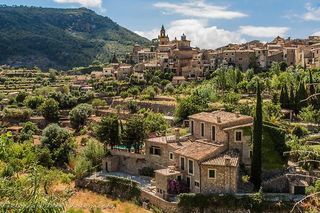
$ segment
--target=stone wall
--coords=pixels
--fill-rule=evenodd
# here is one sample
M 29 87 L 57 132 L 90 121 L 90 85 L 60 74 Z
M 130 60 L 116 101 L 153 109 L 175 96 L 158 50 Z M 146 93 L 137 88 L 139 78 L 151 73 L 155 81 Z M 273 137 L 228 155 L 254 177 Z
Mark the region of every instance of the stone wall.
M 166 104 L 162 102 L 143 101 L 137 101 L 138 108 L 145 108 L 153 110 L 155 112 L 163 113 L 163 114 L 172 116 L 173 114 L 174 116 L 175 108 L 176 108 L 175 104 Z M 112 104 L 113 106 L 111 107 L 114 107 L 118 105 L 126 105 L 128 101 L 125 100 L 125 101 L 117 99 L 114 99 Z M 173 103 L 175 103 L 174 101 Z
M 236 129 L 228 131 L 229 135 L 229 149 L 238 149 L 240 152 L 240 161 L 246 165 L 251 165 L 251 160 L 250 153 L 251 147 L 250 149 L 251 139 L 251 135 L 247 135 L 246 132 L 245 128 L 238 128 L 240 129 Z M 241 142 L 236 142 L 235 139 L 235 131 L 237 130 L 242 130 L 243 132 L 243 141 Z
M 156 169 L 166 168 L 171 165 L 175 165 L 175 161 L 169 159 L 169 153 L 174 151 L 175 149 L 167 144 L 168 143 L 163 143 L 148 141 L 148 139 L 145 143 L 146 159 L 152 166 L 155 170 Z M 161 151 L 160 152 L 160 156 L 150 154 L 150 149 L 152 146 L 159 147 Z
M 213 193 L 222 193 L 229 192 L 233 193 L 237 192 L 237 187 L 238 167 L 215 166 L 202 165 L 201 166 L 201 193 L 206 193 L 204 194 Z M 208 169 L 212 169 L 216 170 L 216 178 L 213 179 L 209 178 L 208 173 Z
M 197 138 L 202 139 L 200 138 L 207 139 L 209 143 L 211 140 L 212 142 L 212 126 L 215 126 L 215 133 L 216 131 L 215 138 L 215 142 L 219 142 L 222 143 L 227 141 L 228 140 L 228 136 L 226 132 L 222 130 L 219 126 L 206 122 L 204 122 L 196 120 L 190 120 L 190 127 L 191 125 L 191 121 L 193 121 L 194 134 L 193 134 L 195 138 Z M 204 123 L 205 126 L 204 137 L 201 136 L 201 123 Z
M 146 201 L 147 201 L 151 204 L 163 210 L 163 212 L 168 213 L 174 213 L 179 212 L 178 209 L 177 203 L 173 202 L 170 202 L 163 199 L 159 197 L 157 197 L 153 194 L 144 190 L 142 190 L 141 193 L 141 200 Z
M 141 190 L 140 193 L 140 200 L 146 202 L 147 202 L 161 209 L 165 212 L 172 213 L 178 212 L 178 210 L 177 203 L 167 201 L 159 197 L 157 197 L 152 193 L 145 190 Z M 94 192 L 101 194 L 109 194 L 111 190 L 110 189 L 111 186 L 109 185 L 107 180 L 103 180 L 83 179 L 79 179 L 75 181 L 75 183 L 76 187 L 81 188 L 85 188 Z M 125 197 L 129 196 L 123 193 L 128 193 L 128 191 L 118 190 L 116 189 L 118 188 L 113 187 L 112 192 L 117 194 L 118 195 L 112 194 L 113 195 L 111 196 L 127 198 Z M 123 187 L 118 187 L 121 188 Z
M 118 165 L 118 169 L 119 171 L 128 173 L 134 175 L 139 175 L 139 170 L 140 170 L 144 167 L 149 167 L 150 165 L 145 159 L 145 155 L 141 154 L 134 153 L 128 152 L 124 150 L 123 151 L 117 150 L 111 150 L 111 155 L 116 156 L 118 157 L 119 161 Z

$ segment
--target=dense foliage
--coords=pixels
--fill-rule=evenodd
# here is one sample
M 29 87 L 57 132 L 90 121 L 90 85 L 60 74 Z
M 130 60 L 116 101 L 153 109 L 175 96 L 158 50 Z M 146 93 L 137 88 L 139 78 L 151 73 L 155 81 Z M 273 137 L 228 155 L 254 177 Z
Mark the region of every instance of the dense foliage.
M 48 8 L 26 7 L 22 6 L 18 7 L 1 6 L 0 9 L 0 25 L 1 29 L 0 36 L 1 40 L 0 49 L 3 50 L 0 59 L 0 64 L 23 65 L 31 67 L 36 66 L 47 69 L 50 68 L 69 69 L 75 67 L 90 65 L 94 60 L 98 60 L 102 62 L 108 62 L 115 52 L 124 56 L 135 43 L 146 44 L 150 41 L 120 26 L 107 17 L 101 16 L 86 8 L 72 9 L 58 9 Z

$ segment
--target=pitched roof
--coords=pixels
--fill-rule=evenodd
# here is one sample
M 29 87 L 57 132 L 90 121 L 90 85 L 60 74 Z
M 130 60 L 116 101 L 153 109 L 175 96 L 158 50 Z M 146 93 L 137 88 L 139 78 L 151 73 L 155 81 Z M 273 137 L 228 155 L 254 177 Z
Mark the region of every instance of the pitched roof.
M 203 112 L 189 116 L 190 119 L 194 119 L 206 122 L 213 123 L 219 125 L 228 126 L 235 125 L 239 125 L 253 122 L 253 117 L 244 115 L 241 115 L 234 113 L 222 111 L 215 111 L 213 112 Z M 217 121 L 219 120 L 219 117 L 221 122 Z
M 225 153 L 223 153 L 215 157 L 201 163 L 203 165 L 223 166 L 226 166 L 226 160 L 230 160 L 229 162 L 229 166 L 237 167 L 239 160 L 239 154 L 235 151 L 229 151 Z
M 175 153 L 181 155 L 195 160 L 200 161 L 211 155 L 215 154 L 222 146 L 217 145 L 213 144 L 198 142 L 194 142 L 182 148 L 175 151 Z

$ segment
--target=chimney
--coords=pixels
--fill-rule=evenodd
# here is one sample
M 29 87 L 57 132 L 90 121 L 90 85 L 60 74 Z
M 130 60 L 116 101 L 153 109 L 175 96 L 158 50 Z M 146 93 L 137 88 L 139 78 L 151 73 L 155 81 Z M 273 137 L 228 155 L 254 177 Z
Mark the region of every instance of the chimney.
M 179 142 L 180 138 L 180 129 L 179 128 L 175 128 L 175 138 L 176 142 Z
M 219 116 L 217 116 L 217 123 L 221 123 L 221 117 Z
M 225 157 L 225 166 L 231 166 L 231 158 L 229 157 Z
M 175 167 L 173 166 L 168 166 L 168 169 L 169 173 L 174 173 L 175 171 Z

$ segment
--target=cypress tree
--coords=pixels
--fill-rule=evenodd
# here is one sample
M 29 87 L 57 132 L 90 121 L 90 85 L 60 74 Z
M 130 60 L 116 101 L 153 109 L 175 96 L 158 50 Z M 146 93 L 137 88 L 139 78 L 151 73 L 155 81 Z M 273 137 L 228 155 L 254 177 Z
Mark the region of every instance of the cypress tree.
M 256 110 L 254 118 L 253 139 L 253 153 L 251 171 L 251 176 L 250 180 L 254 185 L 255 190 L 259 191 L 261 184 L 261 177 L 262 163 L 261 159 L 262 159 L 261 153 L 262 133 L 263 122 L 262 113 L 262 99 L 261 94 L 260 83 L 258 80 L 257 85 L 257 95 L 256 106 Z
M 315 93 L 315 88 L 313 84 L 313 79 L 311 70 L 309 70 L 309 85 L 310 83 L 309 92 L 310 94 L 308 95 L 314 95 Z
M 288 108 L 292 110 L 296 111 L 296 101 L 294 92 L 294 88 L 292 84 L 290 88 L 289 105 L 288 103 L 289 107 Z
M 307 99 L 308 96 L 307 91 L 306 89 L 303 81 L 300 81 L 298 90 L 297 91 L 296 95 L 297 111 L 300 111 L 302 108 L 307 106 L 307 101 L 302 101 L 306 99 Z
M 281 87 L 280 102 L 282 108 L 288 108 L 289 106 L 289 99 L 288 90 L 286 85 L 283 85 L 282 89 Z
M 309 92 L 309 96 L 311 96 L 315 94 L 316 94 L 316 90 L 314 85 L 313 82 L 313 78 L 311 70 L 309 70 L 309 82 L 310 80 L 309 84 L 310 82 Z M 315 109 L 318 109 L 319 107 L 318 98 L 316 97 L 312 97 L 311 99 L 311 103 Z

